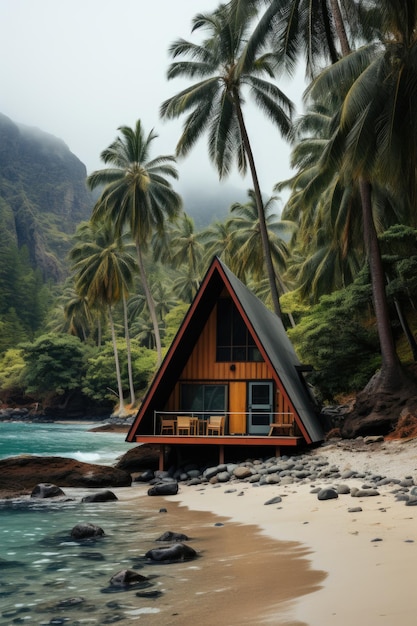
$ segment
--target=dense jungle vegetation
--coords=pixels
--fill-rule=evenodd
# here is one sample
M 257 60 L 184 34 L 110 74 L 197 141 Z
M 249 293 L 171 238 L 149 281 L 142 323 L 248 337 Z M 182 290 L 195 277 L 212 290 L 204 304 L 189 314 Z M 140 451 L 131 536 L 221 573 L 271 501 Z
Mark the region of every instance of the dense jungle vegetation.
M 379 0 L 231 0 L 212 13 L 195 15 L 191 41 L 177 40 L 169 46 L 172 61 L 167 70 L 168 79 L 185 78 L 190 85 L 161 104 L 161 119 L 184 119 L 175 155 L 158 155 L 158 134 L 146 130 L 140 122 L 119 128 L 116 139 L 101 154 L 103 168 L 87 176 L 87 187 L 97 195 L 89 219 L 80 220 L 70 244 L 65 271 L 48 277 L 30 255 L 26 243 L 17 241 L 0 249 L 0 320 L 0 398 L 5 402 L 32 400 L 48 405 L 59 397 L 64 404 L 77 393 L 98 404 L 112 403 L 121 417 L 137 405 L 172 339 L 212 258 L 216 254 L 282 319 L 302 361 L 314 366 L 308 380 L 319 390 L 323 400 L 334 401 L 342 394 L 355 393 L 369 412 L 375 409 L 380 394 L 415 395 L 412 371 L 417 356 L 415 299 L 417 287 L 416 149 L 417 140 L 417 1 Z M 187 157 L 202 134 L 207 137 L 207 155 L 223 179 L 236 166 L 241 173 L 250 172 L 252 184 L 245 201 L 232 203 L 225 218 L 198 228 L 175 190 L 177 157 Z M 271 198 L 260 190 L 251 138 L 251 121 L 244 104 L 250 97 L 292 147 L 293 178 L 278 182 Z M 304 65 L 308 81 L 302 114 L 295 112 L 293 104 L 280 88 L 280 76 L 293 74 L 299 62 Z M 282 208 L 279 194 L 284 191 L 290 195 Z M 24 204 L 22 197 L 14 206 L 14 216 Z

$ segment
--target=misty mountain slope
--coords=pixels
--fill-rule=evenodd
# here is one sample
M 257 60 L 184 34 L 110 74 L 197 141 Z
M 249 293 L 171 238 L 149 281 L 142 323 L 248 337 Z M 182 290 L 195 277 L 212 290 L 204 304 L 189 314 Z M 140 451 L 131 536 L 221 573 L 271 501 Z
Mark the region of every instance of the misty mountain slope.
M 72 154 L 64 142 L 40 130 L 16 124 L 6 116 L 0 114 L 0 241 L 14 242 L 19 248 L 26 244 L 33 267 L 40 269 L 45 279 L 61 280 L 66 272 L 66 255 L 70 247 L 70 238 L 79 222 L 89 219 L 93 202 L 85 184 L 86 168 L 76 156 Z

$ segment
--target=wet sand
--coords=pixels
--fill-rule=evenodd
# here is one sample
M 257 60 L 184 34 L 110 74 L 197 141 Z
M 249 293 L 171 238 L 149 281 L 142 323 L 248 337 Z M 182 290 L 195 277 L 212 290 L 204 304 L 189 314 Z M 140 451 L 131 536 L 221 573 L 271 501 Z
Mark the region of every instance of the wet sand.
M 294 619 L 294 601 L 321 588 L 326 577 L 325 572 L 312 569 L 309 548 L 295 541 L 279 541 L 264 534 L 258 526 L 233 522 L 228 517 L 215 515 L 209 511 L 191 510 L 170 498 L 146 497 L 137 501 L 151 511 L 167 508 L 157 525 L 168 530 L 185 533 L 191 539 L 189 543 L 198 553 L 199 558 L 191 562 L 174 565 L 155 564 L 154 568 L 164 588 L 163 595 L 154 604 L 163 611 L 159 614 L 146 614 L 146 626 L 214 626 L 227 626 L 273 624 L 277 626 L 304 626 L 303 622 Z M 144 494 L 146 490 L 135 488 L 131 490 L 117 490 L 119 498 L 131 500 L 132 492 Z
M 410 507 L 395 499 L 396 485 L 390 484 L 378 488 L 379 496 L 355 498 L 347 494 L 331 500 L 321 501 L 312 492 L 312 483 L 306 480 L 305 484 L 255 486 L 240 483 L 236 492 L 230 494 L 230 485 L 195 487 L 181 486 L 179 495 L 172 497 L 186 507 L 197 511 L 207 511 L 229 516 L 229 521 L 259 528 L 261 542 L 271 538 L 281 542 L 300 542 L 292 545 L 310 562 L 310 571 L 301 560 L 294 562 L 300 573 L 293 575 L 296 581 L 308 580 L 309 591 L 304 594 L 289 584 L 287 588 L 294 599 L 287 598 L 282 604 L 272 605 L 282 585 L 291 580 L 286 558 L 275 556 L 259 570 L 259 589 L 268 588 L 262 604 L 266 609 L 253 624 L 263 624 L 295 626 L 352 626 L 356 624 L 371 626 L 414 626 L 416 622 L 417 598 L 415 591 L 415 576 L 417 569 L 417 506 Z M 372 469 L 378 475 L 399 479 L 412 476 L 417 485 L 417 439 L 410 442 L 386 442 L 371 450 L 358 452 L 346 445 L 319 448 L 315 453 L 327 456 L 330 464 L 335 463 L 341 470 L 354 469 L 359 471 Z M 363 484 L 363 479 L 336 480 L 360 489 Z M 264 502 L 278 495 L 282 497 L 282 503 L 266 506 Z M 241 622 L 218 621 L 223 626 Z M 362 511 L 350 512 L 349 508 L 358 508 Z M 269 596 L 269 609 L 265 604 Z M 313 583 L 307 576 L 313 575 Z M 258 604 L 254 593 L 253 602 Z

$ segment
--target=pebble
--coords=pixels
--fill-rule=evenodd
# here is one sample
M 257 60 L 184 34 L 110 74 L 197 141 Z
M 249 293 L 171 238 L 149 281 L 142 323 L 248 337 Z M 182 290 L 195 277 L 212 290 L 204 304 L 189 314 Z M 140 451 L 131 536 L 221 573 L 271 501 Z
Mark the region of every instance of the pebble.
M 391 486 L 396 488 L 384 493 L 392 493 L 397 501 L 409 506 L 417 506 L 417 487 L 413 476 L 409 475 L 400 477 L 388 476 L 372 471 L 358 471 L 354 466 L 355 454 L 351 456 L 349 469 L 339 467 L 334 462 L 330 463 L 324 455 L 307 452 L 293 456 L 285 455 L 279 457 L 257 458 L 247 459 L 239 463 L 224 463 L 203 468 L 187 465 L 176 469 L 175 476 L 178 482 L 183 485 L 203 485 L 202 489 L 207 487 L 219 488 L 227 486 L 223 493 L 243 496 L 244 492 L 239 490 L 239 486 L 246 484 L 251 488 L 283 487 L 310 484 L 311 488 L 309 493 L 316 496 L 319 501 L 334 499 L 348 495 L 357 498 L 367 498 L 381 495 L 380 489 Z M 358 438 L 358 443 L 374 444 L 384 439 L 379 437 Z M 282 502 L 282 496 L 266 500 L 265 504 L 276 504 Z M 347 508 L 349 513 L 362 512 L 362 506 Z M 170 473 L 159 473 L 159 479 L 170 479 Z M 335 444 L 343 448 L 346 444 L 342 441 Z

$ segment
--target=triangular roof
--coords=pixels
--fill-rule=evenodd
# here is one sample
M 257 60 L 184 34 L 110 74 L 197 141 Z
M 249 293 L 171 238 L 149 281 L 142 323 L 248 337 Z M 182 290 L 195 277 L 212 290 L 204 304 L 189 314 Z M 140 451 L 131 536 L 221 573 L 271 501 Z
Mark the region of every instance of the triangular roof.
M 323 430 L 314 409 L 314 402 L 300 371 L 301 365 L 280 318 L 268 309 L 264 305 L 216 256 L 207 272 L 178 332 L 145 397 L 127 436 L 127 441 L 133 441 L 136 434 L 143 434 L 149 429 L 154 410 L 158 410 L 168 399 L 222 291 L 226 289 L 243 318 L 265 361 L 269 366 L 275 379 L 285 391 L 294 409 L 297 421 L 308 443 L 323 441 Z

